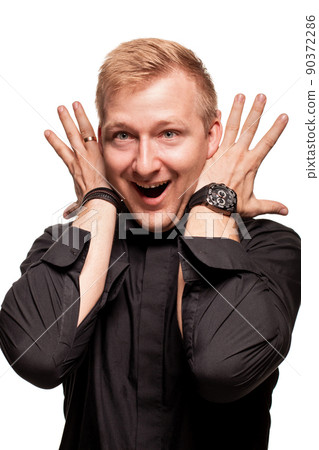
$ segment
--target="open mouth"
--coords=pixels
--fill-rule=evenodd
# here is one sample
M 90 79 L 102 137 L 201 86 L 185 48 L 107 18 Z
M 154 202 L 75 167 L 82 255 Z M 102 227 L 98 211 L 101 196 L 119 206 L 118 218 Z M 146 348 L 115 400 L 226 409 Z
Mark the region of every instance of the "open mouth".
M 169 183 L 169 181 L 165 182 L 153 187 L 144 187 L 136 183 L 134 183 L 138 191 L 142 193 L 145 196 L 150 198 L 154 198 L 158 197 L 164 192 L 167 187 Z

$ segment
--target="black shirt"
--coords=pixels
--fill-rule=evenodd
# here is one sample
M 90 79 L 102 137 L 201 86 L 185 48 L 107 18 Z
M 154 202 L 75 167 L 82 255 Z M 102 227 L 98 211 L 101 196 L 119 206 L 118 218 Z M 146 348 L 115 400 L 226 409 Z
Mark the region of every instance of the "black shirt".
M 175 228 L 158 239 L 154 234 L 140 235 L 133 229 L 127 231 L 126 239 L 120 239 L 116 229 L 109 270 L 103 295 L 78 328 L 79 298 L 79 276 L 89 248 L 90 233 L 67 224 L 48 227 L 35 242 L 21 266 L 22 277 L 14 283 L 6 295 L 0 315 L 0 342 L 4 354 L 17 373 L 30 382 L 42 388 L 52 388 L 63 382 L 65 397 L 64 409 L 66 420 L 60 450 L 155 450 L 159 449 L 186 450 L 210 449 L 215 450 L 246 449 L 262 450 L 267 448 L 270 423 L 271 394 L 278 377 L 278 366 L 289 351 L 292 330 L 300 303 L 300 243 L 298 235 L 287 227 L 265 219 L 246 219 L 245 224 L 252 239 L 241 239 L 241 243 L 228 239 L 199 237 L 191 239 L 179 235 Z M 183 296 L 183 340 L 179 331 L 176 312 L 177 278 L 180 260 L 186 285 Z M 127 226 L 139 227 L 132 220 Z

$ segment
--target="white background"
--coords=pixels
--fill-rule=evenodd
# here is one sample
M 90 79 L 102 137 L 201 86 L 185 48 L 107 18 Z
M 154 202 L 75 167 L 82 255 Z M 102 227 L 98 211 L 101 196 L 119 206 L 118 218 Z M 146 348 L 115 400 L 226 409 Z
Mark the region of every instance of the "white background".
M 1 171 L 0 182 L 1 204 L 1 269 L 0 300 L 20 274 L 19 266 L 36 237 L 48 226 L 56 222 L 65 205 L 75 200 L 72 180 L 67 169 L 43 137 L 44 129 L 54 129 L 65 139 L 56 111 L 57 105 L 64 104 L 70 109 L 73 101 L 80 100 L 96 130 L 98 124 L 94 103 L 98 70 L 106 54 L 121 42 L 140 37 L 157 37 L 176 41 L 194 50 L 204 62 L 212 75 L 219 97 L 219 105 L 225 122 L 235 93 L 246 93 L 246 114 L 256 93 L 263 92 L 268 96 L 267 108 L 256 139 L 261 137 L 280 113 L 285 112 L 291 117 L 287 129 L 262 165 L 256 184 L 256 196 L 281 201 L 290 208 L 288 217 L 270 217 L 295 229 L 303 238 L 303 303 L 298 318 L 289 355 L 281 366 L 281 375 L 273 396 L 270 450 L 318 449 L 318 333 L 318 247 L 316 234 L 318 226 L 318 181 L 306 179 L 306 91 L 309 81 L 305 76 L 305 15 L 317 14 L 317 28 L 319 17 L 312 0 L 301 6 L 290 1 L 270 1 L 259 3 L 247 1 L 163 1 L 159 2 L 125 0 L 111 3 L 94 0 L 87 2 L 80 0 L 47 2 L 18 0 L 1 7 L 0 106 L 1 140 Z M 22 380 L 15 374 L 1 354 L 0 359 L 0 449 L 13 449 L 58 449 L 64 422 L 62 407 L 63 398 L 61 386 L 51 391 L 41 390 Z

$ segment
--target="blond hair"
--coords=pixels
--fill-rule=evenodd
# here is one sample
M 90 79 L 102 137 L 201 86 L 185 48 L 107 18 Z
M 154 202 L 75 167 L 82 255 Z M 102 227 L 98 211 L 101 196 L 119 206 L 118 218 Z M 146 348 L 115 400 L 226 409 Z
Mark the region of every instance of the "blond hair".
M 105 122 L 105 102 L 123 88 L 138 88 L 153 80 L 157 77 L 168 75 L 176 70 L 181 70 L 195 81 L 198 88 L 197 100 L 199 113 L 203 122 L 204 128 L 207 133 L 216 114 L 217 102 L 217 97 L 212 80 L 201 60 L 190 50 L 175 42 L 156 38 L 130 40 L 121 44 L 107 55 L 99 71 L 95 102 L 101 127 Z

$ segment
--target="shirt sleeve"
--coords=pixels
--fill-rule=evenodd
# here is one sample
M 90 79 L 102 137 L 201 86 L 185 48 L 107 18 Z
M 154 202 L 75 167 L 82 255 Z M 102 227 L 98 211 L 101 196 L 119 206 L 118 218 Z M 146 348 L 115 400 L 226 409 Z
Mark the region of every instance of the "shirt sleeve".
M 293 230 L 275 222 L 263 219 L 250 219 L 245 222 L 248 233 L 240 243 L 230 239 L 197 237 L 193 238 L 179 237 L 179 251 L 185 285 L 183 294 L 182 313 L 184 344 L 188 361 L 196 382 L 199 394 L 207 400 L 222 403 L 238 400 L 248 394 L 273 373 L 288 353 L 291 341 L 291 335 L 300 303 L 300 238 Z
M 68 223 L 63 225 L 59 224 L 46 228 L 42 236 L 36 239 L 26 257 L 20 266 L 22 276 L 14 283 L 5 296 L 0 313 L 0 342 L 1 348 L 8 362 L 17 373 L 28 381 L 42 388 L 53 388 L 62 382 L 64 377 L 80 363 L 83 357 L 94 328 L 97 313 L 105 302 L 110 288 L 110 281 L 116 283 L 116 274 L 112 273 L 110 278 L 100 299 L 77 328 L 80 301 L 79 276 L 85 261 L 90 246 L 90 232 L 72 226 Z

